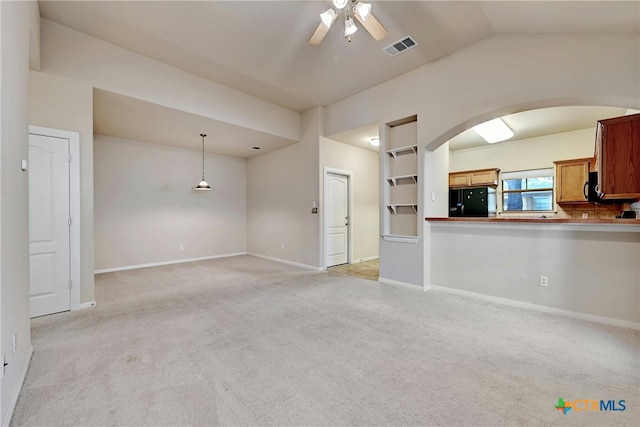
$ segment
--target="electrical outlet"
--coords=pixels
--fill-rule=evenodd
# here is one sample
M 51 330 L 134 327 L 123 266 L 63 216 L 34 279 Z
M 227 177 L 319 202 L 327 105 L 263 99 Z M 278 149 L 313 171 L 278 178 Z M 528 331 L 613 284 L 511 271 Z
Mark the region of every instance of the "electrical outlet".
M 283 243 L 281 246 L 281 250 L 284 251 L 285 250 L 285 246 Z
M 544 287 L 548 287 L 548 277 L 546 276 L 540 276 L 539 279 L 539 285 Z
M 587 219 L 589 218 L 589 214 L 587 213 L 582 213 L 582 219 Z
M 179 245 L 179 250 L 182 251 L 184 250 L 184 245 L 182 244 Z
M 14 354 L 16 353 L 17 349 L 17 333 L 14 333 L 12 339 L 12 350 Z

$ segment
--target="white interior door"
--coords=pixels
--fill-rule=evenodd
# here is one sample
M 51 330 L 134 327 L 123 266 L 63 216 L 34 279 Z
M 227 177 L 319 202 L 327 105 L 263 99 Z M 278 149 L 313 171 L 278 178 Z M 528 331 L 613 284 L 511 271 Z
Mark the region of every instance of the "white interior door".
M 70 198 L 69 139 L 29 134 L 29 236 L 31 317 L 35 317 L 58 312 L 70 310 Z
M 325 211 L 327 228 L 325 238 L 326 266 L 329 267 L 348 263 L 349 235 L 349 192 L 348 177 L 343 175 L 327 173 L 325 181 Z

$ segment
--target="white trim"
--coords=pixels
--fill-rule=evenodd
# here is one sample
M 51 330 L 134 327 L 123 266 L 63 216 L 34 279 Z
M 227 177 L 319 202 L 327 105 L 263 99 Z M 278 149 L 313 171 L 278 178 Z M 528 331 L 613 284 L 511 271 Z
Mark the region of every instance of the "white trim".
M 70 310 L 80 309 L 81 301 L 81 222 L 80 201 L 81 197 L 80 184 L 80 136 L 78 132 L 75 132 L 30 125 L 28 134 L 65 139 L 69 140 L 69 147 L 71 158 L 69 165 L 70 183 L 69 193 L 70 199 L 70 215 L 72 220 L 70 230 L 70 278 L 72 282 L 72 287 L 70 293 Z
M 401 243 L 404 243 L 417 244 L 420 237 L 416 236 L 393 235 L 391 235 L 393 234 L 383 234 L 382 237 L 385 241 Z
M 341 175 L 347 177 L 348 191 L 348 212 L 349 222 L 348 227 L 347 260 L 347 264 L 351 264 L 353 257 L 353 192 L 353 172 L 348 170 L 344 170 L 331 167 L 325 166 L 323 176 L 323 213 L 327 211 L 327 192 L 326 187 L 327 175 L 330 174 Z M 323 249 L 323 267 L 328 269 L 326 239 L 328 226 L 327 221 L 327 215 L 323 215 L 323 225 L 322 229 Z
M 306 264 L 299 263 L 278 258 L 271 257 L 259 254 L 253 253 L 247 253 L 247 255 L 253 256 L 267 260 L 281 263 L 290 265 L 309 270 L 318 271 L 324 271 L 327 269 L 324 267 L 318 267 Z
M 17 402 L 22 390 L 30 364 L 31 359 L 33 354 L 33 348 L 30 344 L 28 351 L 28 354 L 18 379 L 17 385 L 12 396 L 7 410 L 6 415 L 2 423 L 2 427 L 7 427 L 10 425 L 15 409 Z
M 76 310 L 92 308 L 96 306 L 96 302 L 94 301 L 89 301 L 91 302 L 82 303 Z
M 521 301 L 504 298 L 453 288 L 431 285 L 431 289 L 455 295 L 464 296 L 503 305 L 519 308 L 527 309 L 544 313 L 560 315 L 576 319 L 588 321 L 613 326 L 640 330 L 640 323 L 631 322 L 617 319 L 577 312 L 539 305 Z M 429 290 L 425 286 L 425 291 Z
M 413 290 L 423 290 L 423 287 L 421 286 L 405 282 L 398 281 L 390 279 L 379 277 L 378 280 L 379 283 L 387 285 L 398 286 L 405 288 L 409 288 Z
M 370 261 L 374 260 L 379 259 L 379 258 L 378 254 L 377 256 L 374 256 L 362 258 L 356 261 L 353 261 L 352 264 L 356 264 Z
M 554 177 L 554 167 L 544 168 L 523 170 L 509 171 L 500 173 L 500 181 L 515 179 L 520 179 L 542 177 Z
M 93 274 L 98 274 L 121 271 L 153 267 L 169 265 L 183 263 L 223 258 L 245 255 L 247 255 L 246 251 L 241 253 L 235 253 L 218 255 L 194 258 L 167 261 L 134 265 L 95 270 Z

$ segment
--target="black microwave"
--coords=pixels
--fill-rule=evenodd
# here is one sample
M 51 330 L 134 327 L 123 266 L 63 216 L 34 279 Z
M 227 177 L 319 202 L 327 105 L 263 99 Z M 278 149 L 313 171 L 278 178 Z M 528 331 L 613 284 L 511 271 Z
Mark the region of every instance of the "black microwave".
M 599 194 L 598 181 L 598 171 L 589 172 L 588 181 L 584 185 L 583 193 L 588 202 L 592 202 L 600 204 L 618 204 L 633 200 L 634 199 L 616 200 L 604 199 L 600 198 Z

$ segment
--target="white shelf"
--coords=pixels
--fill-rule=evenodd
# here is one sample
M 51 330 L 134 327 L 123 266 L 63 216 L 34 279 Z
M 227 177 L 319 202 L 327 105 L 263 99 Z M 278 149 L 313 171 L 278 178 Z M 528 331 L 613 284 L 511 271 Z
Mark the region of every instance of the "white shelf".
M 411 180 L 412 182 L 410 183 L 417 183 L 418 175 L 416 174 L 412 174 L 408 175 L 405 175 L 389 177 L 388 176 L 387 181 L 393 186 L 397 186 L 399 183 L 399 181 L 407 180 Z
M 384 230 L 385 240 L 397 242 L 399 241 L 406 242 L 407 236 L 416 236 L 418 232 L 418 188 L 420 184 L 418 176 L 417 116 L 412 116 L 387 124 L 388 135 L 388 144 L 385 149 L 388 156 L 383 157 L 384 184 L 383 205 L 388 209 L 384 209 Z
M 398 214 L 398 208 L 405 207 L 411 207 L 417 215 L 417 204 L 413 204 L 409 203 L 410 204 L 388 204 L 387 206 L 391 213 L 395 215 Z
M 412 146 L 408 146 L 391 149 L 386 151 L 388 155 L 395 159 L 400 155 L 410 154 L 412 153 L 416 155 L 417 157 L 417 145 L 410 145 Z
M 417 236 L 395 235 L 389 234 L 383 234 L 382 237 L 385 241 L 395 242 L 400 243 L 404 243 L 417 244 L 419 237 Z

